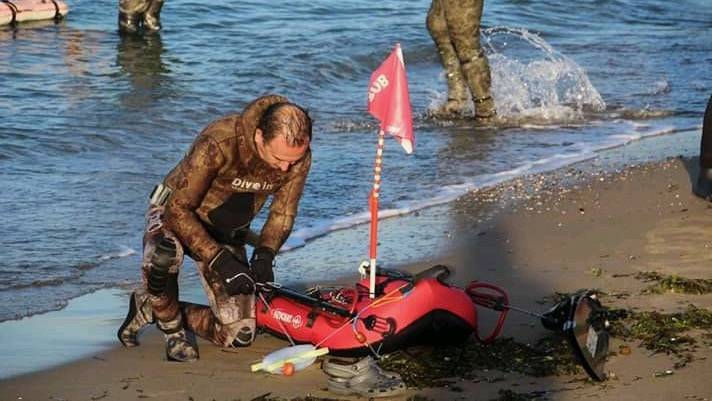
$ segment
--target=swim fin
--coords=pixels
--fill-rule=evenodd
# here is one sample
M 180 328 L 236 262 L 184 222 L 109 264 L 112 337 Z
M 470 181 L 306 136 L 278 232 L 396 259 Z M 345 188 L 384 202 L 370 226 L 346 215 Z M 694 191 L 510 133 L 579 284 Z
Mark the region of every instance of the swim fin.
M 570 296 L 555 305 L 543 315 L 542 322 L 546 328 L 563 334 L 571 346 L 577 359 L 592 379 L 602 381 L 606 379 L 604 367 L 609 347 L 609 330 L 610 324 L 607 319 L 607 312 L 593 292 L 583 291 Z

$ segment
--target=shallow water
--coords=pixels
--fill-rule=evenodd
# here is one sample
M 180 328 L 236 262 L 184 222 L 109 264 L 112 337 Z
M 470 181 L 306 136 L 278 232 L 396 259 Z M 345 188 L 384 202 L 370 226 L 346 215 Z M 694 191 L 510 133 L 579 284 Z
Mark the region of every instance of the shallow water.
M 699 126 L 706 101 L 712 91 L 712 8 L 705 0 L 661 1 L 581 1 L 574 6 L 542 1 L 488 1 L 484 11 L 484 42 L 492 64 L 494 97 L 507 126 L 493 129 L 474 128 L 468 121 L 434 121 L 423 117 L 444 98 L 445 85 L 437 54 L 423 24 L 429 1 L 302 1 L 277 3 L 168 0 L 163 13 L 164 32 L 144 38 L 121 38 L 115 33 L 116 9 L 98 1 L 76 0 L 66 21 L 0 28 L 0 113 L 3 122 L 0 126 L 0 208 L 4 216 L 0 232 L 3 261 L 0 271 L 0 321 L 64 306 L 67 300 L 95 289 L 136 283 L 145 200 L 152 187 L 180 158 L 198 131 L 216 116 L 239 110 L 257 95 L 279 92 L 308 107 L 315 119 L 314 164 L 290 246 L 306 246 L 281 257 L 279 272 L 285 281 L 318 279 L 326 271 L 346 271 L 366 252 L 366 226 L 353 226 L 363 221 L 375 148 L 376 122 L 364 112 L 367 79 L 397 41 L 404 47 L 416 124 L 416 155 L 407 157 L 393 141 L 386 143 L 382 208 L 396 215 L 451 200 L 468 190 L 526 173 L 547 170 L 592 157 L 599 151 L 650 135 L 678 132 Z M 428 255 L 443 239 L 396 224 L 383 224 L 382 258 L 395 263 Z M 416 237 L 426 246 L 406 251 L 388 242 L 396 230 L 401 237 Z M 309 255 L 325 255 L 335 241 L 350 251 L 316 259 Z M 422 213 L 436 224 L 438 215 Z M 194 270 L 186 269 L 188 279 L 194 278 Z M 327 234 L 329 240 L 311 240 Z

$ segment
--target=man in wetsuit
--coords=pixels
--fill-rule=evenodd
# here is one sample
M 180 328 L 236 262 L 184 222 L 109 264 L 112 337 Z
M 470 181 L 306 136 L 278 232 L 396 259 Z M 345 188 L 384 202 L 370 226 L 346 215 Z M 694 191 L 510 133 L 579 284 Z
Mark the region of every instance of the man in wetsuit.
M 142 25 L 146 31 L 157 31 L 161 29 L 160 16 L 160 12 L 165 0 L 119 0 L 119 14 L 118 19 L 119 31 L 123 33 L 137 33 Z
M 201 132 L 184 158 L 152 193 L 144 238 L 144 256 L 142 268 L 144 287 L 131 294 L 128 316 L 118 331 L 119 340 L 127 347 L 138 346 L 137 336 L 142 328 L 154 322 L 165 335 L 168 360 L 193 361 L 198 357 L 195 347 L 186 338 L 186 329 L 220 346 L 229 347 L 250 345 L 255 336 L 255 283 L 271 282 L 274 278 L 272 268 L 275 255 L 291 232 L 311 162 L 310 146 L 312 129 L 311 119 L 305 110 L 280 96 L 265 96 L 254 101 L 245 108 L 242 114 L 233 114 L 213 122 Z M 178 301 L 178 273 L 185 254 L 195 260 L 210 306 L 200 305 Z M 271 195 L 269 213 L 248 263 L 245 245 L 251 222 Z
M 475 117 L 478 121 L 486 122 L 492 119 L 496 114 L 495 105 L 490 92 L 491 76 L 488 61 L 480 45 L 480 22 L 482 14 L 484 0 L 433 0 L 427 16 L 427 27 L 438 49 L 442 63 L 447 72 L 448 98 L 446 103 L 438 113 L 447 116 L 455 116 L 463 114 L 468 104 L 470 94 L 475 107 Z

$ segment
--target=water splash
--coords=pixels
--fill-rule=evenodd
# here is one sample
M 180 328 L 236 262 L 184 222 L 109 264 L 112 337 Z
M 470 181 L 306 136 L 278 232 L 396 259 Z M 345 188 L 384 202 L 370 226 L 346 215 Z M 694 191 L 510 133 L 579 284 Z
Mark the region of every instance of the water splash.
M 498 114 L 506 119 L 516 119 L 520 118 L 540 120 L 547 122 L 577 121 L 583 118 L 584 111 L 603 111 L 606 105 L 600 94 L 591 83 L 584 69 L 571 59 L 556 50 L 541 37 L 524 29 L 501 27 L 494 27 L 483 30 L 484 45 L 492 68 L 493 93 L 496 103 Z
M 605 110 L 606 105 L 600 94 L 591 83 L 584 69 L 571 59 L 556 50 L 541 37 L 524 29 L 501 27 L 493 27 L 482 31 L 483 46 L 490 64 L 492 76 L 492 91 L 498 114 L 506 125 L 569 123 L 583 120 L 584 112 L 599 112 Z M 448 94 L 442 94 L 435 97 L 428 108 L 432 110 L 437 109 L 445 100 Z

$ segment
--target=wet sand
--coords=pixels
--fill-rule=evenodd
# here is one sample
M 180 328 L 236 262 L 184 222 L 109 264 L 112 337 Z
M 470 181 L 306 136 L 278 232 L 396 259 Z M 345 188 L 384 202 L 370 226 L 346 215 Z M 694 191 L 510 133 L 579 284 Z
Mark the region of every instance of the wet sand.
M 647 285 L 632 275 L 646 270 L 695 278 L 709 278 L 712 265 L 712 205 L 691 195 L 690 184 L 696 162 L 676 159 L 629 167 L 614 172 L 598 173 L 596 168 L 576 167 L 551 174 L 518 179 L 482 193 L 473 193 L 455 202 L 446 218 L 452 220 L 450 235 L 457 246 L 435 259 L 456 269 L 451 281 L 463 285 L 474 278 L 507 287 L 512 304 L 538 312 L 547 308 L 539 302 L 556 291 L 568 292 L 583 288 L 597 288 L 609 294 L 629 294 L 624 297 L 607 296 L 603 300 L 606 306 L 669 313 L 682 310 L 690 303 L 702 308 L 712 309 L 712 294 L 698 295 L 672 294 L 640 294 Z M 252 347 L 229 353 L 200 340 L 200 361 L 188 365 L 165 362 L 161 338 L 153 328 L 142 336 L 142 345 L 135 349 L 116 348 L 73 363 L 0 381 L 0 400 L 124 400 L 149 399 L 172 400 L 251 400 L 269 393 L 271 397 L 293 398 L 311 396 L 338 399 L 349 399 L 326 392 L 326 377 L 316 365 L 287 378 L 249 372 L 249 365 L 286 342 L 261 334 Z M 518 393 L 539 394 L 541 399 L 658 400 L 712 400 L 712 383 L 708 378 L 712 367 L 712 347 L 701 339 L 693 361 L 683 368 L 673 369 L 675 358 L 662 354 L 653 355 L 636 342 L 616 339 L 610 344 L 613 351 L 625 343 L 633 351 L 628 355 L 612 355 L 606 367 L 612 378 L 598 385 L 585 380 L 585 374 L 539 378 L 495 371 L 477 372 L 477 380 L 452 379 L 457 384 L 446 388 L 411 388 L 401 399 L 418 396 L 439 400 L 495 400 L 502 388 Z M 524 343 L 534 341 L 546 333 L 540 324 L 525 316 L 510 313 L 503 335 Z M 416 271 L 434 264 L 432 260 L 405 267 Z M 659 376 L 667 370 L 673 374 Z

